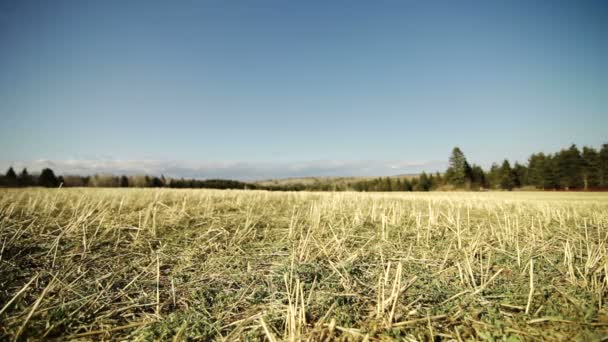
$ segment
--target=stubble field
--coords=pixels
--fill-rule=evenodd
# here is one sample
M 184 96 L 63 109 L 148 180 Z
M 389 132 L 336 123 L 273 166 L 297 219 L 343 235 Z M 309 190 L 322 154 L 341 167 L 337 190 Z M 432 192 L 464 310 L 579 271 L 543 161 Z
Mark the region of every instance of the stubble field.
M 608 284 L 608 193 L 274 193 L 262 191 L 234 191 L 147 189 L 0 189 L 0 340 L 42 339 L 119 340 L 268 340 L 272 341 L 321 340 L 602 340 L 608 336 L 608 314 L 605 302 Z

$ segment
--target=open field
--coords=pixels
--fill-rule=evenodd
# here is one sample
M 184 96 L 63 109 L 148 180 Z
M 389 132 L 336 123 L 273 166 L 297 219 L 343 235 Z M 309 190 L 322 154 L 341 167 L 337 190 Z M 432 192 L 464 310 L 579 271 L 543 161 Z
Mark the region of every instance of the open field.
M 58 338 L 152 340 L 337 340 L 428 340 L 430 336 L 443 340 L 497 339 L 520 340 L 600 340 L 608 335 L 608 314 L 605 302 L 608 282 L 608 193 L 273 193 L 261 191 L 235 191 L 143 189 L 0 189 L 0 340 Z

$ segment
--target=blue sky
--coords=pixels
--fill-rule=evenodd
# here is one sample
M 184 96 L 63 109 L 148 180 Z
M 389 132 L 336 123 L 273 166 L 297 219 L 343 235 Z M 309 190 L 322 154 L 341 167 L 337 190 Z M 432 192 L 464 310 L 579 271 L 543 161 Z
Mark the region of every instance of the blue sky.
M 255 178 L 318 175 L 383 175 L 443 169 L 453 146 L 460 145 L 470 161 L 486 166 L 506 158 L 524 161 L 532 151 L 553 152 L 572 143 L 597 147 L 608 140 L 608 4 L 604 1 L 109 1 L 0 1 L 0 167 L 12 164 L 34 168 L 49 163 L 64 172 L 83 170 L 169 172 L 175 175 Z

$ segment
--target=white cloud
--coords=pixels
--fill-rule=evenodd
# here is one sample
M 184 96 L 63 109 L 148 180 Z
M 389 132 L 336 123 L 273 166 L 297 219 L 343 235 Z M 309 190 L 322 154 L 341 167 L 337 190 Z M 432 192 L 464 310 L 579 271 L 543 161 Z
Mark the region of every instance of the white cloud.
M 46 167 L 52 168 L 57 174 L 70 174 L 89 175 L 97 173 L 125 174 L 130 175 L 136 174 L 163 175 L 170 177 L 201 178 L 224 178 L 244 180 L 253 180 L 294 177 L 351 176 L 384 176 L 401 174 L 418 173 L 422 171 L 432 172 L 445 170 L 446 162 L 431 161 L 427 162 L 388 161 L 346 161 L 328 160 L 285 162 L 200 162 L 144 159 L 140 160 L 131 160 L 106 158 L 94 159 L 87 159 L 49 160 L 43 159 L 32 161 L 8 162 L 0 162 L 0 166 L 5 170 L 12 165 L 18 173 L 23 167 L 27 167 L 30 172 L 37 172 Z

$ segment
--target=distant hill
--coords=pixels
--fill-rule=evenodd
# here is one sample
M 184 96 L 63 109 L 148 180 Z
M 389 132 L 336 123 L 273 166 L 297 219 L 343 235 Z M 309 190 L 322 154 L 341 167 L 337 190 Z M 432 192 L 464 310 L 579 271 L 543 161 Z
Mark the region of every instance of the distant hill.
M 276 179 L 270 179 L 251 182 L 254 184 L 262 186 L 279 186 L 302 185 L 310 186 L 311 185 L 324 185 L 328 184 L 343 185 L 347 185 L 362 181 L 365 181 L 380 178 L 380 176 L 372 177 L 371 176 L 359 177 L 299 177 Z M 406 179 L 410 180 L 419 176 L 419 174 L 400 174 L 402 175 L 385 176 L 381 178 L 402 179 Z

